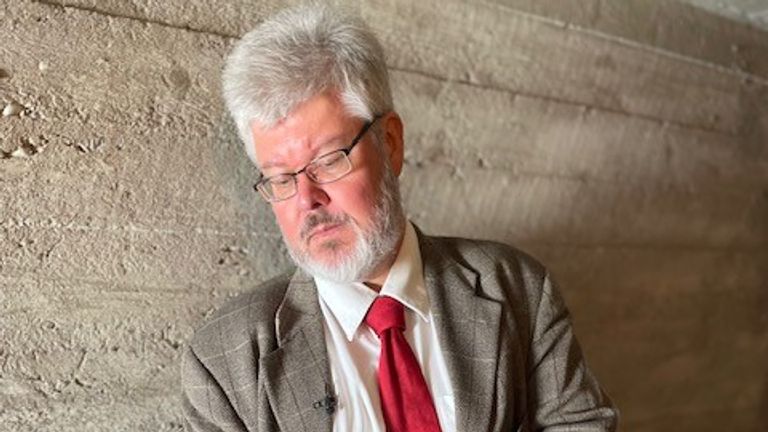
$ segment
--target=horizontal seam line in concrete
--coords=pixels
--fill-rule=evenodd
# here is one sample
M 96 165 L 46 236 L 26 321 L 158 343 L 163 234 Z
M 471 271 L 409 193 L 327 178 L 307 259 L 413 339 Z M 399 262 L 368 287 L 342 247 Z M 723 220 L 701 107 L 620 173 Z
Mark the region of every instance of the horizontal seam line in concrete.
M 38 221 L 31 222 L 25 221 L 18 222 L 11 219 L 0 220 L 0 228 L 7 229 L 12 227 L 19 228 L 32 228 L 53 230 L 57 230 L 61 229 L 73 231 L 119 231 L 133 233 L 157 233 L 173 235 L 194 233 L 226 237 L 240 237 L 244 234 L 264 238 L 280 238 L 280 234 L 272 234 L 268 232 L 247 231 L 239 232 L 234 231 L 228 232 L 200 227 L 193 227 L 186 230 L 182 230 L 167 228 L 152 228 L 132 223 L 124 225 L 107 225 L 99 226 L 68 223 L 46 223 Z
M 551 102 L 603 111 L 656 122 L 660 124 L 668 124 L 683 128 L 719 134 L 731 137 L 738 137 L 734 133 L 714 128 L 708 128 L 690 123 L 674 121 L 619 109 L 587 104 L 582 102 L 568 100 L 545 95 L 540 95 L 488 84 L 472 82 L 467 80 L 455 80 L 432 73 L 413 69 L 395 67 L 388 65 L 389 69 L 406 73 L 411 73 L 444 82 L 461 84 L 477 88 L 502 92 Z M 768 80 L 764 80 L 760 77 L 739 71 L 734 71 L 723 66 L 654 47 L 641 44 L 630 40 L 575 26 L 547 17 L 524 12 L 501 5 L 494 5 L 511 11 L 522 16 L 563 27 L 570 28 L 598 38 L 602 38 L 630 46 L 636 49 L 649 50 L 672 57 L 738 76 L 747 76 L 764 85 L 768 85 Z M 142 17 L 107 12 L 100 9 L 75 5 L 64 5 L 52 0 L 30 0 L 33 2 L 56 8 L 73 9 L 80 10 L 111 17 L 120 18 L 176 29 L 202 34 L 206 34 L 227 39 L 237 39 L 238 36 L 186 26 L 181 26 Z
M 146 294 L 145 288 L 155 289 L 161 294 L 169 296 L 187 295 L 191 292 L 207 297 L 215 297 L 210 294 L 211 288 L 208 281 L 189 283 L 168 282 L 159 284 L 128 282 L 124 280 L 113 278 L 98 278 L 58 277 L 27 271 L 0 274 L 0 283 L 18 284 L 19 280 L 28 279 L 36 282 L 43 281 L 62 283 L 74 282 L 85 285 L 91 285 L 95 287 L 113 286 L 119 288 L 132 288 L 133 290 L 122 290 L 118 289 L 108 292 L 122 292 L 130 294 Z M 259 283 L 257 282 L 252 285 L 250 283 L 245 285 L 241 284 L 229 286 L 216 286 L 219 296 L 225 296 L 230 292 L 237 293 L 249 290 L 252 286 L 254 287 Z M 262 281 L 266 281 L 272 276 L 267 276 Z
M 754 405 L 737 403 L 724 407 L 722 403 L 713 404 L 703 408 L 687 408 L 685 407 L 676 409 L 672 414 L 667 413 L 659 414 L 652 413 L 635 419 L 632 421 L 622 420 L 622 427 L 628 430 L 633 430 L 633 426 L 644 426 L 650 423 L 657 424 L 658 420 L 674 415 L 678 419 L 681 414 L 694 415 L 698 415 L 704 413 L 716 413 L 735 410 L 733 409 L 746 410 L 758 412 L 763 412 L 764 408 L 764 402 L 759 402 Z M 628 422 L 630 427 L 626 426 Z
M 579 32 L 598 38 L 631 47 L 635 49 L 653 52 L 662 55 L 679 60 L 706 67 L 719 72 L 743 78 L 749 78 L 762 85 L 768 86 L 768 79 L 758 75 L 738 69 L 734 69 L 714 62 L 704 60 L 667 49 L 642 43 L 634 40 L 569 23 L 557 19 L 519 10 L 504 4 L 483 2 L 481 3 L 487 6 L 497 7 L 530 19 L 553 25 L 559 28 L 568 29 Z
M 768 252 L 768 243 L 760 243 L 743 245 L 733 244 L 723 246 L 713 245 L 697 245 L 671 244 L 659 245 L 635 243 L 587 243 L 565 242 L 530 241 L 522 239 L 514 242 L 516 244 L 529 246 L 570 248 L 583 249 L 607 249 L 614 250 L 618 249 L 641 250 L 665 250 L 712 251 L 752 252 Z M 94 226 L 85 227 L 81 226 L 62 226 L 54 227 L 40 224 L 36 226 L 25 225 L 25 227 L 53 230 L 63 228 L 73 231 L 105 231 L 104 227 Z M 277 239 L 281 239 L 280 234 L 249 232 L 248 235 Z M 156 232 L 164 234 L 188 234 L 188 231 L 156 230 L 148 229 L 142 232 Z M 221 233 L 222 236 L 242 238 L 243 233 L 233 233 L 229 234 Z M 0 228 L 6 228 L 4 222 L 0 222 Z
M 184 26 L 172 24 L 166 22 L 145 17 L 110 12 L 93 7 L 89 7 L 78 5 L 74 5 L 62 4 L 53 0 L 29 0 L 32 2 L 55 8 L 79 10 L 114 18 L 126 19 L 143 23 L 158 25 L 164 27 L 187 31 L 194 33 L 209 35 L 227 39 L 236 39 L 238 36 L 216 31 L 201 29 L 189 26 Z
M 746 246 L 734 245 L 723 246 L 699 245 L 666 244 L 662 245 L 623 243 L 604 244 L 600 243 L 579 243 L 531 241 L 521 240 L 514 243 L 516 245 L 521 245 L 531 249 L 539 247 L 546 248 L 577 249 L 603 249 L 612 251 L 621 250 L 660 252 L 680 252 L 717 253 L 740 254 L 748 254 L 763 253 L 768 254 L 768 243 L 763 245 L 750 245 Z
M 635 179 L 626 179 L 619 176 L 611 177 L 606 176 L 602 177 L 575 174 L 571 175 L 541 174 L 519 170 L 512 167 L 499 166 L 487 162 L 486 158 L 482 158 L 486 165 L 480 167 L 470 164 L 456 164 L 448 162 L 426 160 L 426 157 L 417 158 L 410 156 L 403 159 L 404 164 L 416 170 L 425 169 L 425 166 L 452 169 L 451 177 L 465 178 L 464 170 L 477 172 L 504 173 L 509 174 L 511 179 L 551 179 L 581 183 L 588 185 L 592 184 L 616 188 L 617 182 L 621 182 L 622 189 L 634 189 L 640 186 L 648 187 L 648 180 L 643 178 Z M 730 181 L 718 188 L 719 184 L 706 183 L 702 182 L 706 187 L 707 192 L 715 190 L 726 193 L 731 192 L 757 194 L 761 192 L 760 188 L 767 181 L 755 181 L 753 186 L 742 180 L 742 185 L 737 181 Z M 661 181 L 653 184 L 657 190 L 665 192 L 669 191 L 686 193 L 692 195 L 700 196 L 699 189 L 692 189 L 689 183 L 668 181 Z
M 733 138 L 737 138 L 739 135 L 725 130 L 704 127 L 691 123 L 670 120 L 639 113 L 602 106 L 589 104 L 582 102 L 563 99 L 551 96 L 531 93 L 490 84 L 479 83 L 461 79 L 453 79 L 441 76 L 428 72 L 406 68 L 389 66 L 389 69 L 404 73 L 409 73 L 444 82 L 465 85 L 486 90 L 491 90 L 510 94 L 514 96 L 520 96 L 559 104 L 579 107 L 583 107 L 589 110 L 601 111 L 654 122 L 663 125 L 671 125 L 684 129 L 712 133 Z

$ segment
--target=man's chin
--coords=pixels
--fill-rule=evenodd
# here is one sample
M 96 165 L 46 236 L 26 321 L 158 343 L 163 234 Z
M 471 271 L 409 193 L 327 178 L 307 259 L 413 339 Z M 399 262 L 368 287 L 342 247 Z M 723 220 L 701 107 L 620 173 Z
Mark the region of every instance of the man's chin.
M 308 254 L 311 259 L 318 261 L 327 262 L 330 264 L 337 260 L 343 260 L 354 254 L 359 242 L 363 240 L 362 234 L 347 229 L 343 226 L 339 226 L 331 229 L 311 236 L 305 240 L 303 246 L 304 252 Z
M 350 268 L 342 264 L 313 261 L 306 261 L 298 265 L 306 272 L 317 278 L 339 283 L 349 283 L 359 281 L 361 277 L 357 269 Z
M 360 272 L 365 272 L 367 266 L 356 257 L 355 250 L 350 250 L 344 245 L 325 245 L 325 249 L 318 251 L 312 250 L 312 253 L 305 253 L 300 256 L 292 255 L 297 265 L 313 276 L 336 282 L 344 283 L 357 281 L 361 276 Z
M 335 270 L 348 263 L 353 252 L 341 244 L 336 244 L 332 245 L 324 245 L 324 250 L 316 251 L 308 256 L 308 261 L 312 263 L 315 267 L 320 267 L 331 270 Z

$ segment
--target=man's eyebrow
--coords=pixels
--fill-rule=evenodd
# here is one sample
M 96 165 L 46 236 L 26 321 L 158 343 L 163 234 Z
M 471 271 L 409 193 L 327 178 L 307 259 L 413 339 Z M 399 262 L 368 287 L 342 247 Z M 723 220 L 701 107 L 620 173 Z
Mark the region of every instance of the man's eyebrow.
M 317 157 L 322 155 L 342 148 L 342 147 L 327 149 L 328 146 L 332 144 L 338 144 L 343 147 L 344 143 L 345 134 L 341 133 L 326 140 L 321 144 L 316 146 L 315 153 L 312 160 Z M 258 167 L 262 173 L 266 170 L 281 167 L 285 167 L 285 164 L 274 160 L 268 162 L 263 165 Z
M 264 171 L 273 168 L 277 166 L 281 166 L 281 164 L 279 163 L 270 162 L 258 167 L 259 171 L 263 172 Z

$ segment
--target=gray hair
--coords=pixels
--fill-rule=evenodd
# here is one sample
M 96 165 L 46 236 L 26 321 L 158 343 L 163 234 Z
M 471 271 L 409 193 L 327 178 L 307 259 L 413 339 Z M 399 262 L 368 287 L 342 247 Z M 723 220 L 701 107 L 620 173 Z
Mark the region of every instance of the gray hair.
M 394 110 L 383 49 L 375 36 L 359 16 L 343 10 L 320 4 L 307 4 L 283 10 L 268 18 L 237 42 L 227 60 L 223 73 L 223 94 L 228 109 L 233 118 L 250 159 L 257 164 L 250 127 L 253 120 L 268 126 L 275 124 L 303 102 L 328 90 L 338 91 L 345 108 L 350 115 L 369 121 L 377 114 Z

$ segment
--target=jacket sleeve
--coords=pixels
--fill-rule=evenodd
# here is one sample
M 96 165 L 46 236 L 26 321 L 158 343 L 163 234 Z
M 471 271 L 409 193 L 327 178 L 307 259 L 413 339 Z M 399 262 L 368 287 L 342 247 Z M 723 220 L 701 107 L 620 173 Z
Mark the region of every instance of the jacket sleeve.
M 556 285 L 547 274 L 543 278 L 541 296 L 537 310 L 533 310 L 534 320 L 528 372 L 529 406 L 529 419 L 533 430 L 554 432 L 559 431 L 616 431 L 618 421 L 618 412 L 608 397 L 602 390 L 586 364 L 577 340 L 574 335 L 568 311 Z
M 188 345 L 184 350 L 181 363 L 182 410 L 185 432 L 245 432 L 246 428 L 238 416 L 223 390 L 193 351 Z

